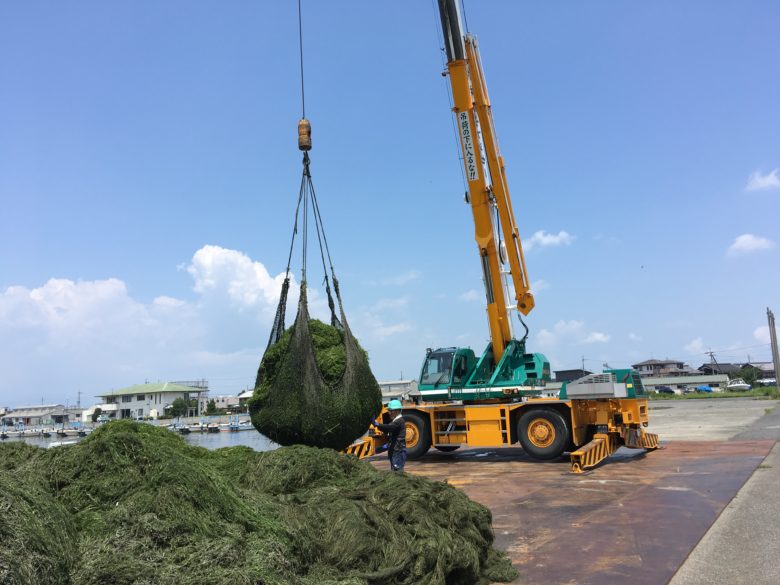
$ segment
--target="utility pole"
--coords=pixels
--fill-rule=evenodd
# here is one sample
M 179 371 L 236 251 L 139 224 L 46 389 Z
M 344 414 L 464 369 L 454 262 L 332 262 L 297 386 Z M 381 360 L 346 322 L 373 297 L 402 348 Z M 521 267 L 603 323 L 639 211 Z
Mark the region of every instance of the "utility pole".
M 778 343 L 777 339 L 774 314 L 768 307 L 767 309 L 767 313 L 770 336 L 772 356 L 775 374 L 776 386 L 778 385 L 778 380 L 780 380 L 780 357 L 778 353 Z
M 77 407 L 80 408 L 81 404 L 80 400 L 82 393 L 83 392 L 79 390 L 77 393 Z
M 711 360 L 711 364 L 715 365 L 717 369 L 717 373 L 721 374 L 723 373 L 722 369 L 716 360 L 714 352 L 710 349 L 710 351 L 705 353 L 710 356 Z

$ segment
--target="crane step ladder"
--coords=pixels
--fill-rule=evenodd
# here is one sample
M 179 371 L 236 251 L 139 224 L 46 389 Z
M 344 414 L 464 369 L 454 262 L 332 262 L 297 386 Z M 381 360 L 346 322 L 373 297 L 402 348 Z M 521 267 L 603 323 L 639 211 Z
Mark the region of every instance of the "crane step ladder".
M 621 446 L 637 449 L 657 449 L 659 445 L 658 435 L 645 432 L 642 428 L 622 428 L 619 432 L 596 433 L 591 441 L 570 454 L 571 460 L 571 472 L 576 473 L 583 473 L 588 469 L 594 467 L 611 455 Z

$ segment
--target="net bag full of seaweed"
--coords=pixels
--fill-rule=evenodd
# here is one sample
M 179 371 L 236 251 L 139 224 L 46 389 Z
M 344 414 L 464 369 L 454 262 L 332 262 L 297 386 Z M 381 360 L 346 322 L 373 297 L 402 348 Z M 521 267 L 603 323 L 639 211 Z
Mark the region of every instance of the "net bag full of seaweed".
M 381 392 L 369 366 L 367 355 L 352 334 L 345 316 L 338 282 L 336 278 L 309 169 L 310 162 L 308 152 L 304 152 L 303 171 L 286 274 L 269 342 L 259 367 L 253 396 L 249 403 L 252 422 L 258 431 L 281 445 L 301 444 L 341 450 L 366 432 L 370 424 L 381 408 Z M 324 284 L 331 316 L 330 325 L 310 318 L 307 300 L 307 281 L 306 262 L 309 219 L 313 219 L 324 275 Z M 297 313 L 293 326 L 286 330 L 284 323 L 290 280 L 290 263 L 299 223 L 302 228 L 302 274 Z M 338 304 L 339 316 L 335 315 L 334 291 Z

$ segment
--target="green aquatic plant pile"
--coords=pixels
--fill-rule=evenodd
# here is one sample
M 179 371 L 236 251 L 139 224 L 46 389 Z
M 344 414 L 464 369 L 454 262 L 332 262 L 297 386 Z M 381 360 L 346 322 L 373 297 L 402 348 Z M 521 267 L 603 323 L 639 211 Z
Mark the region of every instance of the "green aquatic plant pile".
M 366 432 L 371 422 L 381 410 L 381 391 L 369 367 L 367 354 L 353 337 L 348 327 L 340 329 L 309 318 L 306 309 L 302 307 L 293 326 L 285 331 L 277 342 L 267 348 L 259 368 L 254 395 L 249 404 L 252 421 L 257 430 L 280 445 L 300 444 L 341 450 Z
M 517 576 L 508 560 L 492 547 L 491 512 L 451 486 L 418 477 L 376 470 L 371 464 L 330 450 L 294 445 L 261 454 L 243 446 L 212 451 L 187 445 L 180 437 L 164 429 L 128 421 L 108 423 L 78 444 L 45 450 L 17 443 L 0 444 L 0 582 L 4 585 L 95 585 L 107 583 L 122 585 L 211 585 L 215 584 L 268 585 L 466 585 L 512 580 Z

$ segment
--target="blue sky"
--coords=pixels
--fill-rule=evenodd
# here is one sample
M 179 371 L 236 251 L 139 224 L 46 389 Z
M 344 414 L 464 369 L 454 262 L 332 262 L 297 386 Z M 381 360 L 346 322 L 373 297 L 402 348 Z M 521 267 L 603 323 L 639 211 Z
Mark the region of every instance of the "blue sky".
M 0 405 L 66 401 L 145 380 L 208 378 L 215 393 L 234 393 L 251 383 L 268 334 L 286 254 L 301 169 L 295 129 L 300 112 L 296 2 L 136 2 L 4 2 L 0 13 Z M 722 361 L 769 360 L 766 306 L 780 312 L 777 219 L 780 215 L 780 43 L 776 42 L 780 5 L 774 2 L 467 2 L 469 30 L 478 35 L 499 137 L 538 306 L 529 318 L 530 348 L 549 355 L 554 368 L 614 366 L 670 356 L 698 367 L 711 347 Z M 380 379 L 416 376 L 427 346 L 470 345 L 481 351 L 487 340 L 479 267 L 452 128 L 433 2 L 304 2 L 307 114 L 313 125 L 312 170 L 350 320 Z

